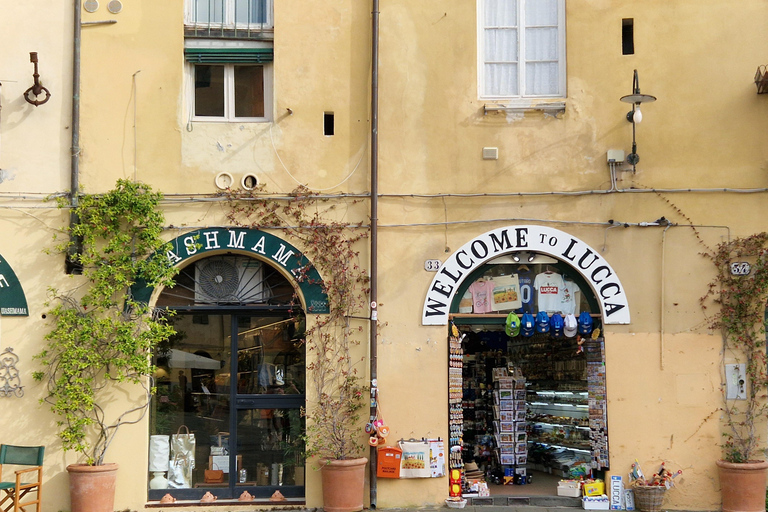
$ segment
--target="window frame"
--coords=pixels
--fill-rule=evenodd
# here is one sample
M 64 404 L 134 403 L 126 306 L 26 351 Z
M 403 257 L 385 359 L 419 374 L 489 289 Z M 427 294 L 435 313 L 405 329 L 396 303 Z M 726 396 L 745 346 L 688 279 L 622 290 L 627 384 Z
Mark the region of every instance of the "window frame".
M 503 100 L 521 106 L 531 106 L 536 100 L 557 99 L 563 99 L 567 98 L 566 79 L 566 23 L 565 0 L 556 0 L 558 5 L 558 40 L 557 44 L 558 58 L 558 93 L 545 95 L 524 94 L 526 82 L 525 67 L 525 8 L 526 2 L 536 0 L 517 0 L 517 17 L 518 21 L 517 36 L 518 90 L 522 94 L 514 95 L 498 95 L 486 94 L 485 71 L 485 5 L 488 0 L 477 0 L 477 55 L 478 99 L 483 100 L 498 101 Z
M 235 62 L 229 63 L 199 63 L 199 65 L 224 66 L 224 116 L 197 116 L 196 111 L 195 84 L 195 67 L 198 63 L 186 62 L 186 69 L 187 80 L 190 85 L 189 90 L 189 105 L 191 121 L 196 122 L 227 123 L 263 123 L 272 121 L 272 84 L 273 68 L 272 63 L 239 63 Z M 264 100 L 264 117 L 235 117 L 235 85 L 234 70 L 235 66 L 261 66 L 263 70 Z
M 266 21 L 263 23 L 255 23 L 245 22 L 235 23 L 235 0 L 221 0 L 225 3 L 224 18 L 223 22 L 199 21 L 195 18 L 195 10 L 196 0 L 185 0 L 185 25 L 190 27 L 221 28 L 233 29 L 236 28 L 241 29 L 246 28 L 250 25 L 256 25 L 263 30 L 270 30 L 274 28 L 273 0 L 265 0 L 266 4 Z

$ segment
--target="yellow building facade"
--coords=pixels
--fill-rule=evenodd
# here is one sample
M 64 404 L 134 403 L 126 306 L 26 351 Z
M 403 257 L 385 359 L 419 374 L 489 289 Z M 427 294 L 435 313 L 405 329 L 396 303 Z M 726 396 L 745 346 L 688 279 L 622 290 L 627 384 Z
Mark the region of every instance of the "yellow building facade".
M 576 366 L 586 394 L 581 416 L 548 409 L 540 415 L 588 420 L 600 409 L 601 477 L 626 476 L 636 459 L 649 470 L 661 464 L 684 471 L 664 504 L 679 510 L 718 510 L 721 503 L 715 461 L 721 457 L 722 341 L 699 304 L 715 271 L 701 254 L 718 243 L 765 230 L 768 153 L 762 132 L 768 110 L 768 97 L 755 93 L 754 70 L 766 61 L 761 40 L 768 14 L 763 2 L 674 1 L 458 0 L 429 1 L 379 0 L 378 74 L 372 78 L 372 1 L 75 1 L 76 6 L 34 1 L 3 5 L 0 65 L 0 231 L 4 238 L 0 258 L 15 273 L 14 301 L 26 300 L 26 312 L 5 301 L 0 326 L 0 351 L 12 346 L 18 376 L 5 378 L 9 386 L 23 385 L 23 396 L 0 396 L 4 444 L 46 444 L 44 507 L 68 511 L 66 466 L 78 460 L 56 440 L 54 415 L 39 401 L 46 389 L 31 378 L 49 325 L 45 317 L 48 286 L 71 288 L 79 277 L 66 275 L 64 257 L 54 251 L 53 235 L 65 227 L 70 217 L 47 198 L 70 191 L 74 153 L 81 192 L 104 193 L 120 178 L 145 182 L 165 195 L 166 240 L 178 241 L 174 264 L 187 270 L 189 295 L 180 299 L 167 290 L 153 290 L 152 305 L 179 307 L 187 336 L 220 340 L 287 321 L 273 336 L 290 342 L 299 321 L 284 311 L 256 312 L 241 304 L 263 304 L 268 293 L 221 308 L 199 306 L 205 262 L 258 262 L 257 278 L 272 290 L 291 284 L 310 318 L 314 295 L 292 279 L 285 255 L 303 250 L 278 230 L 266 230 L 270 250 L 258 252 L 259 233 L 245 230 L 250 249 L 232 229 L 223 190 L 261 184 L 265 195 L 283 196 L 301 185 L 328 198 L 338 221 L 370 225 L 372 161 L 378 167 L 378 322 L 377 371 L 380 410 L 391 430 L 388 440 L 438 438 L 451 447 L 451 324 L 480 346 L 462 348 L 474 365 L 498 356 L 498 366 L 536 371 L 504 351 L 535 338 L 501 336 L 509 309 L 524 310 L 522 297 L 507 309 L 462 309 L 461 299 L 474 283 L 513 276 L 521 294 L 521 263 L 535 273 L 568 274 L 580 289 L 579 310 L 589 313 L 600 333 L 592 360 L 566 335 L 535 355 L 547 362 L 546 376 Z M 121 429 L 106 457 L 120 465 L 115 508 L 137 510 L 159 499 L 161 489 L 149 489 L 150 434 L 176 434 L 180 419 L 196 417 L 217 379 L 231 354 L 188 339 L 175 348 L 210 361 L 167 366 L 168 392 L 157 396 L 147 419 Z M 304 404 L 305 355 L 276 351 L 254 365 L 253 403 L 226 410 L 219 427 L 193 428 L 199 446 L 222 448 L 220 434 L 242 426 L 236 445 L 245 451 L 252 417 L 284 422 Z M 265 491 L 291 485 L 296 503 L 322 507 L 321 480 L 315 464 L 247 463 L 248 481 Z M 448 476 L 375 480 L 377 508 L 440 507 L 449 494 Z M 576 445 L 542 427 L 526 435 L 596 456 L 586 428 Z M 160 395 L 174 403 L 174 388 L 193 404 L 168 425 L 158 424 Z M 36 107 L 23 98 L 34 82 L 29 52 L 37 52 L 39 80 L 52 96 Z M 291 375 L 300 389 L 280 402 L 258 401 Z M 79 145 L 73 143 L 73 72 L 79 68 Z M 468 387 L 465 372 L 463 388 L 480 392 L 494 380 L 475 377 Z M 369 380 L 369 349 L 362 345 L 359 372 Z M 368 241 L 360 243 L 360 265 L 370 267 Z M 131 390 L 119 390 L 113 400 L 118 405 L 131 401 Z M 551 389 L 527 376 L 529 393 Z M 590 363 L 599 366 L 603 380 L 586 376 Z M 267 331 L 262 332 L 246 350 L 264 346 Z M 489 403 L 487 428 L 501 419 Z M 197 253 L 183 240 L 191 235 L 204 249 Z M 369 310 L 353 321 L 367 331 Z M 378 84 L 377 111 L 371 106 L 372 82 Z M 283 448 L 251 443 L 253 453 Z M 526 485 L 512 486 L 509 495 L 526 496 Z M 643 120 L 627 121 L 631 110 L 642 110 Z M 73 64 L 75 33 L 82 52 Z M 536 451 L 527 447 L 530 470 Z M 74 30 L 74 9 L 82 23 Z M 214 317 L 222 329 L 212 335 Z

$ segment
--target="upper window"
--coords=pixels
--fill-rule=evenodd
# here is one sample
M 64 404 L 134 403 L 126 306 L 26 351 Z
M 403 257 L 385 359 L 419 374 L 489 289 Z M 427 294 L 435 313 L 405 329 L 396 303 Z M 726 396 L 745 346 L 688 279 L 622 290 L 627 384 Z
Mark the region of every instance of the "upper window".
M 185 45 L 185 60 L 190 63 L 188 67 L 190 118 L 197 121 L 263 122 L 271 120 L 271 109 L 273 45 L 273 0 L 186 0 Z
M 268 72 L 269 66 L 245 64 L 193 64 L 194 82 L 193 120 L 220 121 L 267 121 L 266 107 L 269 103 L 265 77 Z
M 481 98 L 490 99 L 534 98 L 565 97 L 565 0 L 478 0 L 479 89 Z
M 268 30 L 273 27 L 272 12 L 272 0 L 186 0 L 186 24 L 196 30 L 195 35 L 200 36 L 202 32 L 212 29 L 215 31 L 209 35 L 216 37 L 224 35 L 234 36 L 234 30 L 239 31 L 238 37 L 247 37 L 249 31 L 256 33 L 262 30 Z

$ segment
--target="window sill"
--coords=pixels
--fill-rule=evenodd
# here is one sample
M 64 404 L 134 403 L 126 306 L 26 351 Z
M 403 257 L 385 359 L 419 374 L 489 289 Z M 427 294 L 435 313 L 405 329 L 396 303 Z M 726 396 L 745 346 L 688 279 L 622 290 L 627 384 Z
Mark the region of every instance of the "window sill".
M 484 115 L 494 112 L 521 113 L 532 112 L 541 112 L 557 117 L 558 114 L 564 114 L 566 109 L 565 101 L 559 101 L 555 102 L 544 102 L 533 104 L 512 102 L 506 103 L 502 102 L 484 103 L 483 108 Z

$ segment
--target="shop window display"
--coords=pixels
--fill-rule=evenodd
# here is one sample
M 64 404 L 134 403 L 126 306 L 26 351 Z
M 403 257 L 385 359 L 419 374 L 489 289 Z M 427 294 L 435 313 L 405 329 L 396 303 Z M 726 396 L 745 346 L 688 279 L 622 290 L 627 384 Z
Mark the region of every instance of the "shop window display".
M 305 321 L 301 309 L 289 304 L 280 304 L 278 297 L 293 295 L 290 285 L 279 275 L 252 263 L 242 264 L 235 259 L 213 258 L 198 264 L 194 272 L 182 272 L 175 287 L 162 292 L 157 303 L 175 313 L 168 316 L 177 333 L 166 346 L 158 347 L 153 357 L 156 368 L 156 392 L 150 408 L 150 463 L 149 500 L 159 500 L 167 493 L 178 499 L 199 499 L 207 492 L 220 499 L 237 499 L 245 490 L 257 498 L 269 498 L 277 489 L 288 498 L 304 497 L 304 421 L 300 412 L 305 403 L 306 354 L 303 336 Z M 216 297 L 222 287 L 203 288 L 199 282 L 203 272 L 216 264 L 217 276 L 226 276 L 227 264 L 237 269 L 226 296 Z

